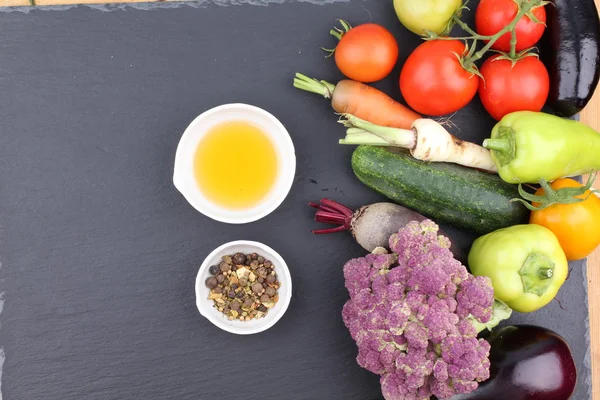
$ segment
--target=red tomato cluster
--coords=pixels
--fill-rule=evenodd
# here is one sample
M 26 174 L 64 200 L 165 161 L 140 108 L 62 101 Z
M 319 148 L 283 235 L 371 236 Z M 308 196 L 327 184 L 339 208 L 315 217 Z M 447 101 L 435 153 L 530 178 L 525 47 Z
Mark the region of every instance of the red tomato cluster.
M 429 116 L 442 116 L 456 112 L 471 102 L 477 94 L 488 113 L 497 120 L 511 112 L 524 110 L 540 111 L 545 104 L 549 94 L 550 79 L 547 69 L 537 56 L 532 54 L 514 59 L 494 53 L 478 68 L 465 62 L 473 53 L 462 40 L 426 40 L 410 54 L 400 73 L 399 84 L 402 95 L 408 106 L 418 113 Z M 350 29 L 343 33 L 334 51 L 336 65 L 343 74 L 352 80 L 367 83 L 379 81 L 391 73 L 398 60 L 399 48 L 394 36 L 385 28 L 378 24 L 366 23 Z M 489 37 L 498 33 L 514 20 L 519 10 L 514 0 L 481 0 L 475 13 L 475 25 L 478 35 Z M 527 15 L 523 16 L 515 27 L 517 53 L 524 52 L 536 45 L 545 31 L 546 12 L 544 6 L 532 9 L 533 20 Z M 492 44 L 491 49 L 508 53 L 511 49 L 512 33 L 505 33 Z
M 401 72 L 399 83 L 402 95 L 409 106 L 421 114 L 432 116 L 442 116 L 458 111 L 471 101 L 478 92 L 483 105 L 490 115 L 497 120 L 511 112 L 523 110 L 540 111 L 546 102 L 549 92 L 549 75 L 545 66 L 536 56 L 530 55 L 515 62 L 495 54 L 489 57 L 479 70 L 479 75 L 473 70 L 465 69 L 461 57 L 466 55 L 467 51 L 463 42 L 456 40 L 432 40 L 421 44 L 408 58 Z M 491 36 L 497 33 L 512 22 L 518 11 L 516 3 L 512 0 L 482 0 L 479 4 L 476 13 L 476 27 L 478 35 Z M 545 29 L 546 13 L 544 7 L 535 8 L 532 12 L 539 22 L 532 21 L 528 16 L 524 16 L 516 26 L 516 48 L 518 52 L 531 48 L 541 39 Z M 510 47 L 511 34 L 505 34 L 492 44 L 492 49 L 508 52 Z

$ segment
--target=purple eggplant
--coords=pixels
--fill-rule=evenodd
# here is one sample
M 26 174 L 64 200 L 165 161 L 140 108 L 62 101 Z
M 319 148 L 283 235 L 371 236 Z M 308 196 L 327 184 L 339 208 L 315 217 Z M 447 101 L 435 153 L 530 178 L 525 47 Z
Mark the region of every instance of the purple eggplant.
M 469 394 L 451 397 L 452 400 L 568 400 L 573 395 L 577 380 L 577 370 L 569 346 L 563 337 L 553 331 L 542 327 L 529 325 L 513 325 L 494 330 L 486 339 L 491 344 L 490 358 L 491 366 L 489 379 L 479 385 L 478 389 Z

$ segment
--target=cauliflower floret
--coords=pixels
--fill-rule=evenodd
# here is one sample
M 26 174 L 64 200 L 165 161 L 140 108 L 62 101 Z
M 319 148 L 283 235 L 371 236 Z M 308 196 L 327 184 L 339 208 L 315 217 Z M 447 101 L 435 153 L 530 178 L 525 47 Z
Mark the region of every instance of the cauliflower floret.
M 386 400 L 427 400 L 433 395 L 440 399 L 446 399 L 460 393 L 467 393 L 476 389 L 479 383 L 489 378 L 489 342 L 477 338 L 478 331 L 501 320 L 492 314 L 495 306 L 493 289 L 490 278 L 472 276 L 462 264 L 454 258 L 450 250 L 450 242 L 446 237 L 438 236 L 438 226 L 429 219 L 420 223 L 414 220 L 389 238 L 391 254 L 372 254 L 348 261 L 344 267 L 345 284 L 350 296 L 342 311 L 342 318 L 358 348 L 357 362 L 362 367 L 380 376 L 382 392 Z M 511 314 L 504 310 L 503 319 Z

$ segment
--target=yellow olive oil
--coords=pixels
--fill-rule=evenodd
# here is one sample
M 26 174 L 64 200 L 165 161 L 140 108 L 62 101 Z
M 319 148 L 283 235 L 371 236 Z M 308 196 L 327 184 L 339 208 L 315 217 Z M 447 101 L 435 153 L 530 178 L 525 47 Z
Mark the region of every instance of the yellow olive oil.
M 258 127 L 251 123 L 244 121 L 230 121 L 215 125 L 201 140 L 196 151 L 194 161 L 194 172 L 197 183 L 204 196 L 210 201 L 222 207 L 232 209 L 239 209 L 250 208 L 256 205 L 266 197 L 272 188 L 276 180 L 278 172 L 278 158 L 276 148 L 266 134 Z

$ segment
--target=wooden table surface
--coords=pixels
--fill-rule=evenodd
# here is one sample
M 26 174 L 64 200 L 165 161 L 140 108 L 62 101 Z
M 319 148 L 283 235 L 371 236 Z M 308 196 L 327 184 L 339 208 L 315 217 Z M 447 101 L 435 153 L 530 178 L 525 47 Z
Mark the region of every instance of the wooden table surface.
M 592 380 L 593 392 L 592 396 L 593 400 L 600 400 L 600 284 L 600 246 L 588 259 L 587 273 L 588 279 L 588 292 L 590 316 L 589 321 L 591 348 Z M 38 6 L 53 5 L 78 4 L 88 4 L 109 3 L 113 1 L 99 0 L 0 0 L 0 7 Z M 592 100 L 581 114 L 581 121 L 600 132 L 600 87 Z M 113 2 L 118 3 L 146 2 L 147 0 L 121 0 Z M 600 181 L 596 181 L 595 187 L 600 188 Z M 600 0 L 595 0 L 598 7 L 600 10 Z M 165 0 L 148 0 L 150 1 L 163 1 Z

